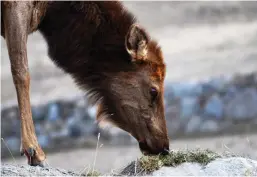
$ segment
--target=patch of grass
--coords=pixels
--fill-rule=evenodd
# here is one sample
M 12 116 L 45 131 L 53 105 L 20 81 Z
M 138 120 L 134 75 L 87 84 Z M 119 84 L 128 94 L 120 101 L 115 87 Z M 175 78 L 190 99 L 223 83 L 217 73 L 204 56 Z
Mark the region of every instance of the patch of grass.
M 142 156 L 139 161 L 140 166 L 146 171 L 152 171 L 157 170 L 163 166 L 164 164 L 162 160 L 160 160 L 159 156 Z
M 253 174 L 252 170 L 248 169 L 245 171 L 245 176 L 252 176 Z
M 209 150 L 204 150 L 196 149 L 198 150 L 186 151 L 171 151 L 169 155 L 164 156 L 158 155 L 160 156 L 143 156 L 139 159 L 139 163 L 140 167 L 144 169 L 147 172 L 152 172 L 156 170 L 157 170 L 163 166 L 176 166 L 182 163 L 187 162 L 194 162 L 199 163 L 203 165 L 205 165 L 214 160 L 217 158 L 222 157 L 216 153 Z
M 101 173 L 100 173 L 96 171 L 90 171 L 85 175 L 88 176 L 98 176 L 96 177 L 101 176 Z

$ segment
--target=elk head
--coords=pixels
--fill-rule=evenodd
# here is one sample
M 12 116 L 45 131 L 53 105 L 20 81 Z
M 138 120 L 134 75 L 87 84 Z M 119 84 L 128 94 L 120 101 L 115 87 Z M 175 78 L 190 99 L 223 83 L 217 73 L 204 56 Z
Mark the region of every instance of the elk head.
M 101 102 L 98 107 L 97 120 L 101 123 L 106 121 L 130 133 L 138 142 L 142 153 L 147 155 L 166 154 L 169 150 L 169 141 L 167 133 L 166 122 L 164 114 L 164 81 L 166 68 L 164 63 L 161 49 L 155 41 L 151 40 L 145 30 L 134 23 L 129 29 L 125 38 L 125 43 L 124 47 L 128 60 L 125 67 L 123 66 L 115 66 L 118 67 L 124 67 L 125 69 L 110 75 L 108 80 L 102 90 L 102 97 Z

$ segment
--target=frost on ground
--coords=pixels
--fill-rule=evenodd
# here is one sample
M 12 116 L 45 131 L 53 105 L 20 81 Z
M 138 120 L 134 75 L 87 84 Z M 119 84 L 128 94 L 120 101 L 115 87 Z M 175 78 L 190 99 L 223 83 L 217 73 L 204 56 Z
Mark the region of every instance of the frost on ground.
M 78 176 L 78 174 L 70 171 L 62 170 L 64 169 L 50 168 L 32 167 L 28 166 L 18 165 L 2 164 L 1 169 L 1 176 Z
M 252 160 L 250 159 L 239 157 L 231 157 L 229 158 L 224 158 L 217 159 L 204 166 L 201 165 L 197 163 L 184 163 L 176 167 L 163 167 L 158 170 L 153 172 L 152 175 L 155 176 L 256 176 L 257 174 L 257 161 Z
M 208 150 L 192 150 L 190 151 L 171 151 L 170 155 L 164 156 L 143 156 L 139 159 L 131 163 L 117 173 L 105 174 L 85 172 L 75 172 L 63 170 L 64 169 L 50 168 L 32 167 L 28 166 L 12 165 L 5 164 L 1 166 L 1 176 L 47 176 L 81 176 L 118 176 L 122 175 L 129 176 L 141 176 L 145 175 L 150 176 L 190 176 L 194 175 L 201 176 L 257 176 L 257 161 L 251 159 L 238 156 L 228 155 L 220 155 Z

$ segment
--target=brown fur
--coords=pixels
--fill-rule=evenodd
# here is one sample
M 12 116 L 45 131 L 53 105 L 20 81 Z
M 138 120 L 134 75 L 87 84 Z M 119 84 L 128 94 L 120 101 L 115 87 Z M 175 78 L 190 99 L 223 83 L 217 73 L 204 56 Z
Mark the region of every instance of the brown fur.
M 12 74 L 16 88 L 21 119 L 22 141 L 22 149 L 25 154 L 33 160 L 29 162 L 32 165 L 37 165 L 45 159 L 45 155 L 38 144 L 31 115 L 30 100 L 29 91 L 30 83 L 28 68 L 26 44 L 28 35 L 38 29 L 43 35 L 48 45 L 48 53 L 50 58 L 61 68 L 72 76 L 79 87 L 87 92 L 89 97 L 94 103 L 99 103 L 97 117 L 98 122 L 102 122 L 107 121 L 126 131 L 136 138 L 143 153 L 150 154 L 158 154 L 164 152 L 169 149 L 169 143 L 164 115 L 163 91 L 163 84 L 165 76 L 165 65 L 163 59 L 161 48 L 137 22 L 135 17 L 125 9 L 120 2 L 113 2 L 109 1 L 103 2 L 98 1 L 94 2 L 84 1 L 44 2 L 27 1 L 11 2 L 1 2 L 2 16 L 1 20 L 2 28 L 1 34 L 6 40 L 10 58 Z M 33 154 L 28 153 L 32 148 L 35 153 Z

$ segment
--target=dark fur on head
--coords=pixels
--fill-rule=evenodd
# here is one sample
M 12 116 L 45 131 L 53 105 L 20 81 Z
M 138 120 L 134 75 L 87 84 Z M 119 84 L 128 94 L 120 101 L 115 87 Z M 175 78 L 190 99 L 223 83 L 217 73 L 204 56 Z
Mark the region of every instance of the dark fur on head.
M 169 142 L 164 114 L 163 88 L 163 84 L 165 76 L 165 65 L 163 59 L 162 52 L 156 41 L 150 38 L 149 34 L 136 22 L 136 18 L 125 9 L 120 2 L 107 1 L 103 2 L 98 1 L 94 2 L 85 1 L 83 2 L 50 2 L 44 18 L 39 27 L 49 46 L 49 55 L 56 64 L 72 75 L 76 83 L 87 92 L 89 99 L 94 103 L 98 104 L 97 120 L 100 122 L 107 121 L 128 132 L 138 140 L 141 149 L 144 153 L 151 154 L 157 154 L 169 149 Z

